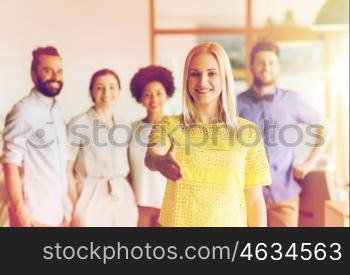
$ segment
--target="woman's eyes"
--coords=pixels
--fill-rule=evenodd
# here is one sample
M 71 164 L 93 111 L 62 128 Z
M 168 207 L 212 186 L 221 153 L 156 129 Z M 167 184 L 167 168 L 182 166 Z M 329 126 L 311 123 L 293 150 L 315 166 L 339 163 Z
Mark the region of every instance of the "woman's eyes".
M 191 72 L 190 75 L 192 77 L 200 77 L 201 75 L 201 73 L 195 72 Z M 213 77 L 217 75 L 217 72 L 213 71 L 209 71 L 211 72 L 208 72 L 208 76 L 211 77 Z
M 201 76 L 200 75 L 200 74 L 196 72 L 192 72 L 191 71 L 190 76 L 195 77 Z
M 97 86 L 95 86 L 96 91 L 97 90 L 100 90 L 105 89 L 105 86 L 99 85 Z M 116 86 L 112 85 L 114 86 L 109 86 L 110 91 L 111 90 L 115 90 L 116 88 Z
M 151 97 L 152 95 L 153 94 L 145 93 L 142 95 L 145 97 Z M 160 92 L 158 92 L 154 95 L 160 96 L 163 94 Z

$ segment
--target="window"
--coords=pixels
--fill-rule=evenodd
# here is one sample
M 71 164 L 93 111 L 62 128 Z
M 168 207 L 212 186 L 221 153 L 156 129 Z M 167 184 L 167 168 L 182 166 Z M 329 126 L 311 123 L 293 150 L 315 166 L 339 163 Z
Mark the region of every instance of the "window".
M 349 33 L 344 34 L 345 38 L 338 43 L 334 35 L 314 31 L 310 27 L 325 0 L 314 0 L 310 1 L 300 0 L 287 1 L 279 0 L 194 0 L 190 1 L 182 0 L 177 1 L 167 0 L 150 0 L 151 5 L 151 62 L 166 66 L 174 72 L 176 83 L 177 91 L 169 106 L 169 113 L 177 113 L 181 111 L 182 76 L 185 59 L 189 50 L 198 43 L 208 41 L 215 41 L 220 43 L 226 50 L 230 58 L 236 83 L 238 93 L 243 91 L 250 85 L 249 60 L 249 53 L 252 46 L 259 39 L 266 38 L 277 42 L 281 49 L 281 76 L 279 80 L 279 85 L 297 91 L 312 105 L 332 121 L 336 128 L 336 140 L 327 155 L 327 159 L 336 158 L 335 166 L 338 178 L 349 181 L 349 154 L 342 149 L 345 140 L 348 149 L 349 135 L 342 129 L 348 129 L 348 100 L 344 100 L 349 94 L 348 79 L 348 73 L 344 74 L 344 68 L 348 68 L 348 55 L 340 53 L 339 47 L 347 41 L 347 50 L 348 46 Z M 342 67 L 335 64 L 336 60 L 344 61 Z M 306 154 L 304 148 L 298 148 L 301 153 Z

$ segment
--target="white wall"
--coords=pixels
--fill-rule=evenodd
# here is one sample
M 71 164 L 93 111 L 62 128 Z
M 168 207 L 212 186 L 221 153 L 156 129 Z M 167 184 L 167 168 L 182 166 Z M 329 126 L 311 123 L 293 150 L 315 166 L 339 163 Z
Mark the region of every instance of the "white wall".
M 59 98 L 66 119 L 86 110 L 91 104 L 88 94 L 88 84 L 92 73 L 99 69 L 107 67 L 116 70 L 122 81 L 122 94 L 115 112 L 120 118 L 131 121 L 143 116 L 144 110 L 131 98 L 129 88 L 130 77 L 141 67 L 149 64 L 149 9 L 147 0 L 5 0 L 1 0 L 0 13 L 0 120 L 2 120 L 14 103 L 27 94 L 32 86 L 30 75 L 31 53 L 33 49 L 39 46 L 53 45 L 57 47 L 64 60 L 64 87 Z M 0 131 L 3 126 L 3 122 L 1 122 Z

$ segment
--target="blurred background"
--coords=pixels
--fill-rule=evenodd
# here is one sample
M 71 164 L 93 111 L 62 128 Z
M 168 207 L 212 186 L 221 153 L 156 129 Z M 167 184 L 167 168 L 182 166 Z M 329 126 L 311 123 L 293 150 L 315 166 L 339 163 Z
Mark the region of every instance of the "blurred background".
M 4 118 L 15 102 L 28 94 L 32 84 L 30 77 L 31 52 L 35 47 L 50 45 L 57 47 L 64 60 L 64 87 L 59 99 L 67 121 L 73 116 L 86 110 L 91 104 L 88 92 L 89 79 L 96 70 L 110 67 L 120 75 L 122 82 L 122 94 L 115 112 L 121 120 L 134 121 L 145 115 L 145 110 L 131 98 L 129 83 L 132 75 L 140 68 L 154 63 L 165 66 L 173 71 L 177 88 L 174 96 L 166 106 L 166 114 L 181 113 L 182 75 L 186 54 L 195 44 L 208 41 L 217 41 L 227 50 L 233 69 L 237 94 L 243 92 L 250 84 L 251 77 L 248 69 L 250 48 L 259 39 L 266 38 L 278 42 L 281 49 L 281 63 L 282 69 L 279 85 L 296 91 L 332 122 L 334 129 L 334 139 L 323 158 L 313 172 L 301 183 L 303 187 L 300 226 L 324 226 L 342 223 L 349 224 L 348 198 L 349 194 L 349 0 L 185 0 L 48 0 L 1 0 L 0 17 L 0 85 L 0 133 L 3 128 Z M 304 158 L 310 149 L 302 145 L 297 148 L 297 158 Z

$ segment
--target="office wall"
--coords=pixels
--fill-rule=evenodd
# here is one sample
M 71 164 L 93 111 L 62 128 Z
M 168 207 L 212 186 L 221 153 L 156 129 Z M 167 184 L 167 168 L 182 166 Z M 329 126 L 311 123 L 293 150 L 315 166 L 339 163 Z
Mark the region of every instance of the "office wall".
M 139 67 L 147 65 L 150 61 L 149 54 L 149 12 L 148 1 L 132 0 L 125 1 L 119 0 L 1 0 L 0 10 L 0 130 L 2 129 L 4 116 L 16 101 L 27 94 L 32 86 L 30 75 L 31 51 L 38 46 L 53 45 L 57 47 L 64 60 L 64 87 L 59 98 L 66 119 L 87 109 L 92 104 L 88 95 L 88 86 L 90 77 L 96 70 L 107 67 L 116 70 L 122 79 L 122 93 L 116 111 L 117 116 L 124 120 L 133 120 L 143 116 L 144 110 L 130 97 L 129 82 L 131 77 Z

